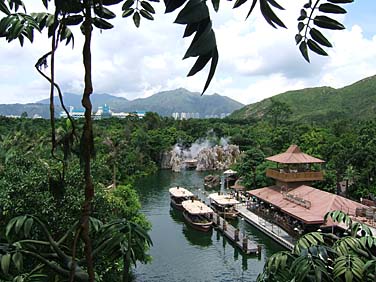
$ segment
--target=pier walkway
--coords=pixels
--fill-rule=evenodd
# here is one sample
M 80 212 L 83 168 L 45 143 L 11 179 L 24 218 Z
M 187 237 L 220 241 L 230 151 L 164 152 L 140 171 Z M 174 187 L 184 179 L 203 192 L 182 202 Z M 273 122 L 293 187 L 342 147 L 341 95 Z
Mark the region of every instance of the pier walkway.
M 281 245 L 289 250 L 292 250 L 294 246 L 294 239 L 285 231 L 280 227 L 258 216 L 252 212 L 247 209 L 245 205 L 241 204 L 242 205 L 237 205 L 236 209 L 245 220 L 246 221 L 270 237 Z
M 246 254 L 260 254 L 261 250 L 261 246 L 256 244 L 256 243 L 249 240 L 247 236 L 243 236 L 240 231 L 226 221 L 216 213 L 214 213 L 213 216 L 213 224 L 215 228 L 220 230 L 227 238 L 237 246 L 240 250 Z

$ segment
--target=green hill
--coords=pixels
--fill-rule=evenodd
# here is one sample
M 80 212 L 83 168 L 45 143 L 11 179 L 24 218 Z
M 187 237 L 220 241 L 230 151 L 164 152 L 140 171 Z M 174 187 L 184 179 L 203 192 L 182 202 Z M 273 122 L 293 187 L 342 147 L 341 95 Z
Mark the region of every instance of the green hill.
M 355 120 L 368 119 L 372 119 L 376 117 L 376 76 L 372 76 L 345 87 L 338 89 L 327 87 L 310 88 L 299 90 L 286 92 L 261 101 L 260 102 L 248 105 L 239 110 L 235 111 L 230 117 L 239 119 L 250 118 L 262 118 L 271 104 L 271 99 L 287 104 L 292 111 L 291 120 L 299 120 L 309 122 L 321 122 L 332 119 L 350 119 Z
M 216 94 L 210 95 L 202 95 L 197 92 L 191 92 L 183 88 L 180 88 L 175 90 L 159 92 L 147 98 L 141 99 L 136 99 L 130 102 L 121 109 L 125 111 L 136 110 L 143 110 L 156 112 L 164 116 L 171 116 L 172 113 L 177 112 L 199 113 L 200 117 L 211 116 L 215 115 L 219 116 L 223 113 L 228 114 L 242 107 L 244 105 L 227 97 Z

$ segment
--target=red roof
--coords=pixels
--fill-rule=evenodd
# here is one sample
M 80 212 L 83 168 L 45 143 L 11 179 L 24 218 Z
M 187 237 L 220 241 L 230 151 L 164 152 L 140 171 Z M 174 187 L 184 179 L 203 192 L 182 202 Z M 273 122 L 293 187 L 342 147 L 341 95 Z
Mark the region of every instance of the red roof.
M 279 208 L 286 213 L 294 217 L 307 224 L 322 224 L 324 216 L 327 212 L 335 210 L 340 210 L 351 215 L 355 215 L 356 208 L 366 208 L 366 206 L 341 196 L 326 192 L 306 185 L 302 185 L 288 192 L 289 195 L 293 195 L 310 202 L 311 206 L 310 208 L 306 208 L 289 200 L 284 198 L 280 188 L 276 186 L 268 187 L 247 191 L 252 195 Z
M 291 145 L 286 152 L 273 156 L 272 156 L 265 159 L 268 160 L 279 163 L 288 164 L 299 164 L 318 163 L 322 163 L 326 162 L 322 160 L 311 156 L 302 152 L 301 152 L 300 148 L 296 145 Z

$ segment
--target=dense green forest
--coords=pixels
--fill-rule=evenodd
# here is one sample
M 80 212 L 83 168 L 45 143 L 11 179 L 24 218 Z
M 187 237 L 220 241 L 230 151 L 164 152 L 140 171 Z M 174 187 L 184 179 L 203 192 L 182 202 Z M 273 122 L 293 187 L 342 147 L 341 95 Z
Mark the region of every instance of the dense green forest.
M 265 176 L 265 169 L 273 164 L 264 161 L 264 157 L 282 152 L 291 144 L 298 144 L 304 152 L 323 159 L 327 161 L 325 168 L 325 181 L 316 184 L 317 187 L 336 193 L 339 181 L 350 180 L 346 196 L 356 199 L 376 193 L 376 186 L 374 182 L 376 170 L 376 138 L 375 125 L 373 121 L 352 123 L 334 122 L 319 126 L 280 120 L 276 126 L 274 119 L 260 121 L 224 119 L 203 119 L 177 120 L 161 117 L 154 113 L 147 113 L 144 119 L 132 117 L 125 119 L 107 119 L 94 121 L 95 137 L 95 154 L 92 174 L 96 189 L 96 196 L 93 207 L 93 217 L 104 224 L 120 217 L 136 223 L 146 230 L 151 228 L 145 217 L 139 212 L 140 206 L 137 195 L 132 187 L 136 179 L 159 169 L 162 153 L 171 149 L 175 143 L 187 147 L 200 138 L 208 138 L 214 144 L 219 142 L 221 137 L 228 138 L 230 143 L 238 145 L 243 153 L 242 158 L 234 167 L 244 178 L 248 189 L 265 186 L 272 183 Z M 12 218 L 25 215 L 37 217 L 50 228 L 51 236 L 59 238 L 69 230 L 79 216 L 83 199 L 80 189 L 83 185 L 77 137 L 73 137 L 69 134 L 71 125 L 69 120 L 57 120 L 56 138 L 58 146 L 52 159 L 49 135 L 49 121 L 41 119 L 35 120 L 24 118 L 18 119 L 0 118 L 1 141 L 0 152 L 0 177 L 1 237 L 14 236 L 13 240 L 19 237 L 19 229 L 29 231 L 26 225 L 26 218 L 9 230 L 5 227 Z M 103 259 L 98 267 L 104 282 L 121 274 L 122 267 L 113 265 L 110 260 Z M 142 262 L 148 262 L 147 244 L 145 244 L 138 259 Z M 15 277 L 19 273 L 15 267 L 10 267 L 5 278 Z M 32 271 L 35 265 L 24 262 L 23 273 Z M 78 137 L 83 126 L 82 120 L 75 120 Z M 41 231 L 31 229 L 37 234 Z M 111 187 L 116 182 L 116 188 Z
M 371 121 L 354 123 L 338 122 L 328 123 L 322 126 L 286 121 L 280 121 L 277 126 L 273 119 L 260 121 L 224 119 L 194 119 L 177 121 L 173 119 L 161 117 L 154 113 L 147 113 L 144 119 L 132 117 L 125 119 L 107 119 L 94 121 L 95 134 L 94 139 L 96 148 L 92 174 L 96 189 L 96 196 L 93 209 L 93 217 L 105 224 L 113 219 L 122 218 L 135 222 L 147 230 L 151 228 L 145 217 L 139 213 L 140 206 L 137 195 L 132 187 L 136 179 L 159 169 L 162 153 L 169 150 L 177 143 L 187 147 L 200 138 L 208 138 L 213 144 L 218 143 L 221 137 L 228 138 L 230 143 L 238 145 L 243 153 L 242 159 L 233 167 L 244 177 L 248 190 L 272 183 L 265 176 L 265 169 L 273 164 L 264 161 L 264 157 L 282 152 L 291 144 L 298 144 L 304 152 L 326 160 L 325 173 L 325 181 L 317 184 L 319 188 L 336 193 L 339 181 L 351 180 L 346 196 L 357 199 L 376 192 L 376 186 L 374 182 L 376 170 L 376 156 L 375 123 Z M 57 147 L 51 159 L 49 132 L 49 121 L 41 119 L 35 120 L 24 118 L 18 119 L 0 118 L 1 141 L 0 164 L 0 197 L 2 238 L 4 238 L 7 224 L 14 217 L 24 215 L 36 216 L 49 227 L 53 237 L 59 237 L 69 230 L 79 216 L 83 198 L 79 189 L 83 184 L 77 139 L 68 134 L 71 123 L 67 120 L 57 120 Z M 121 267 L 115 267 L 110 260 L 102 260 L 99 267 L 103 281 L 121 274 Z M 78 137 L 83 125 L 82 120 L 75 121 Z M 18 273 L 16 268 L 10 267 L 7 278 Z M 140 257 L 140 261 L 147 262 L 147 245 L 142 251 L 146 256 Z M 24 263 L 24 271 L 32 271 L 31 265 Z M 115 182 L 117 187 L 110 189 Z
M 117 16 L 107 6 L 119 4 L 122 0 L 74 1 L 42 1 L 46 9 L 49 3 L 55 8 L 53 14 L 45 12 L 30 15 L 17 10 L 25 6 L 20 0 L 0 1 L 0 10 L 3 16 L 0 27 L 0 35 L 8 41 L 18 39 L 22 46 L 26 38 L 33 42 L 35 30 L 48 30 L 48 36 L 51 40 L 51 49 L 37 60 L 36 69 L 50 84 L 50 121 L 21 119 L 1 119 L 0 174 L 1 240 L 0 244 L 1 264 L 0 280 L 9 281 L 129 281 L 130 268 L 139 261 L 145 263 L 150 260 L 147 251 L 152 242 L 147 233 L 151 226 L 140 212 L 140 204 L 133 188 L 134 180 L 156 170 L 161 159 L 161 153 L 177 143 L 187 146 L 199 138 L 206 138 L 209 131 L 211 140 L 226 136 L 231 143 L 239 145 L 244 154 L 234 168 L 240 171 L 249 189 L 268 184 L 264 172 L 266 165 L 262 157 L 278 153 L 294 142 L 307 153 L 327 160 L 326 177 L 320 188 L 336 192 L 339 181 L 348 180 L 352 184 L 347 191 L 349 197 L 367 196 L 374 192 L 375 162 L 374 122 L 361 121 L 356 123 L 328 119 L 325 125 L 301 124 L 288 117 L 293 112 L 284 101 L 272 101 L 266 118 L 259 121 L 245 120 L 198 120 L 176 121 L 149 114 L 142 120 L 135 119 L 92 121 L 92 105 L 90 97 L 93 92 L 91 42 L 93 29 L 110 29 L 114 26 L 107 21 Z M 85 121 L 55 120 L 54 91 L 62 93 L 55 80 L 55 54 L 61 41 L 67 44 L 74 41 L 70 25 L 79 25 L 84 36 L 82 59 L 84 70 L 84 88 L 81 102 L 85 110 Z M 184 5 L 175 22 L 187 26 L 183 36 L 195 35 L 183 58 L 198 58 L 187 75 L 194 75 L 210 62 L 210 68 L 203 92 L 207 89 L 214 75 L 219 56 L 206 1 L 165 1 L 166 12 L 172 12 Z M 312 17 L 319 2 L 310 1 L 303 6 L 295 39 L 303 58 L 308 61 L 311 51 L 321 55 L 328 55 L 321 46 L 332 47 L 331 43 L 314 26 L 326 29 L 344 29 L 343 25 L 329 17 L 321 15 Z M 140 10 L 138 1 L 123 1 L 123 18 L 132 15 L 133 23 L 139 28 L 141 18 L 153 19 L 154 9 L 150 2 L 142 1 Z M 346 281 L 352 281 L 352 277 L 362 277 L 362 259 L 347 253 L 336 277 L 345 276 Z M 272 10 L 284 10 L 275 0 L 261 0 L 260 7 L 264 18 L 273 27 L 285 25 Z M 325 253 L 316 246 L 312 250 L 307 242 L 297 245 L 298 260 L 305 262 L 313 257 L 322 264 Z M 273 259 L 265 272 L 268 281 L 283 281 L 291 272 L 281 272 L 281 277 L 274 277 Z M 328 3 L 319 6 L 320 13 L 347 13 L 342 7 Z M 362 258 L 371 258 L 372 264 L 376 261 L 371 249 L 376 243 L 371 240 L 363 250 Z M 275 258 L 276 265 L 286 267 L 288 258 L 293 258 L 287 255 Z M 292 263 L 299 273 L 306 274 L 306 265 Z M 339 249 L 347 251 L 359 247 L 351 242 Z M 313 244 L 325 241 L 313 235 L 306 240 Z M 310 263 L 316 277 L 326 274 Z M 211 2 L 215 10 L 219 10 L 219 0 Z M 49 63 L 51 72 L 47 75 L 42 71 Z M 350 0 L 333 1 L 338 4 L 353 2 Z M 247 1 L 236 1 L 235 9 Z M 305 275 L 296 281 L 307 281 Z M 357 226 L 348 225 L 357 232 Z M 253 1 L 250 14 L 257 1 Z M 330 260 L 344 258 L 332 256 Z M 374 270 L 369 277 L 374 280 Z M 337 218 L 343 221 L 344 215 Z

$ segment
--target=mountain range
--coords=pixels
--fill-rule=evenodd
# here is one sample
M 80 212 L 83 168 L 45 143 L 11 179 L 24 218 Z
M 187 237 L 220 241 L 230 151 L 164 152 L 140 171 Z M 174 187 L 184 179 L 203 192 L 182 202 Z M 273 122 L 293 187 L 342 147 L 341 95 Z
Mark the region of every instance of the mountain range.
M 222 113 L 229 114 L 238 109 L 242 108 L 244 105 L 228 97 L 217 94 L 201 96 L 199 92 L 191 92 L 182 88 L 174 90 L 159 92 L 149 97 L 131 100 L 107 94 L 93 94 L 91 98 L 94 111 L 100 106 L 107 104 L 113 112 L 133 112 L 138 111 L 155 112 L 163 116 L 171 116 L 174 112 L 198 113 L 200 117 L 211 116 L 220 116 Z M 39 115 L 45 118 L 49 117 L 49 99 L 45 99 L 35 103 L 27 104 L 0 104 L 0 115 L 20 115 L 25 112 L 30 116 Z M 72 106 L 77 109 L 82 108 L 81 103 L 81 96 L 73 93 L 64 93 L 64 102 L 67 107 Z M 55 105 L 61 105 L 57 97 L 54 98 Z M 56 106 L 56 114 L 62 110 L 60 106 Z
M 284 103 L 291 111 L 290 120 L 306 122 L 323 122 L 334 119 L 359 120 L 368 120 L 376 118 L 376 76 L 371 76 L 348 86 L 337 89 L 325 86 L 298 90 L 288 91 L 246 106 L 227 97 L 216 94 L 202 96 L 197 92 L 191 92 L 185 89 L 181 88 L 175 90 L 160 92 L 146 98 L 131 100 L 107 94 L 96 94 L 91 96 L 94 109 L 104 104 L 109 105 L 114 112 L 152 111 L 164 116 L 170 116 L 176 112 L 199 113 L 200 117 L 219 115 L 223 113 L 232 113 L 229 118 L 240 119 L 263 119 L 273 100 Z M 49 100 L 45 99 L 31 104 L 0 104 L 0 115 L 21 115 L 24 111 L 30 116 L 37 114 L 48 119 L 49 113 Z M 81 109 L 81 96 L 70 93 L 64 93 L 65 105 Z M 61 111 L 61 107 L 56 107 L 57 114 Z M 56 97 L 55 104 L 60 105 Z
M 294 121 L 311 122 L 323 122 L 334 119 L 359 120 L 368 120 L 376 118 L 376 76 L 371 76 L 348 86 L 342 88 L 336 89 L 329 87 L 319 87 L 290 91 L 268 98 L 256 103 L 248 105 L 236 111 L 229 118 L 239 119 L 254 118 L 262 119 L 272 103 L 272 100 L 284 103 L 291 111 L 290 120 Z

